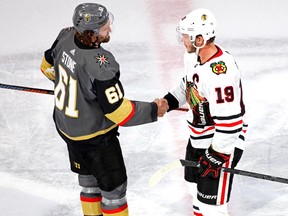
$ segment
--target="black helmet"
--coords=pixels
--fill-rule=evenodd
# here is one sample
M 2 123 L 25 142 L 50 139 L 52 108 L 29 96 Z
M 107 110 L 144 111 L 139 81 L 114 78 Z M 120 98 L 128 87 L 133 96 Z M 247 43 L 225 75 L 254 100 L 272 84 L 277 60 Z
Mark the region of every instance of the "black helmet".
M 94 31 L 96 35 L 98 35 L 100 27 L 101 27 L 106 24 L 109 18 L 109 13 L 105 7 L 99 4 L 93 3 L 84 3 L 77 6 L 74 11 L 73 18 L 73 24 L 75 28 L 79 33 L 83 33 L 86 30 L 90 30 Z

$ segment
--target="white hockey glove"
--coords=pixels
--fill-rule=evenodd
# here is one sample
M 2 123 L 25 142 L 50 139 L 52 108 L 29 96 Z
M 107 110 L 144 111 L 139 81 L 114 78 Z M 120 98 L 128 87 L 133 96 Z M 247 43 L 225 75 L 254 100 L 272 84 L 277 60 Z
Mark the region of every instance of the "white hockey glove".
M 50 67 L 52 68 L 47 68 L 43 73 L 46 77 L 52 81 L 55 81 L 55 72 L 54 67 Z
M 40 68 L 42 72 L 49 80 L 54 81 L 55 81 L 55 73 L 53 65 L 49 64 L 46 60 L 44 56 L 42 59 L 42 61 L 40 67 Z

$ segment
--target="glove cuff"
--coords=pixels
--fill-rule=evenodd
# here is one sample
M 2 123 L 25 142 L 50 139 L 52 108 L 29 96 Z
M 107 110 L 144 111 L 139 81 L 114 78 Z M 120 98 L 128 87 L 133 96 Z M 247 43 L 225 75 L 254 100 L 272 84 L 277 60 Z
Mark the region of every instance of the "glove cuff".
M 212 163 L 220 165 L 226 162 L 230 159 L 230 155 L 222 153 L 220 153 L 216 151 L 211 147 L 213 146 L 210 146 L 205 152 L 206 156 Z

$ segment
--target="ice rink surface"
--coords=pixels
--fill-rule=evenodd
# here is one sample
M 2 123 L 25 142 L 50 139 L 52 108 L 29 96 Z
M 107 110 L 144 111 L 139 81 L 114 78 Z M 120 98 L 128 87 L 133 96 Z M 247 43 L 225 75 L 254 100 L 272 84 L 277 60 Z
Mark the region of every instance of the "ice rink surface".
M 175 31 L 179 20 L 193 9 L 206 6 L 213 12 L 218 21 L 218 33 L 216 42 L 228 50 L 235 58 L 242 72 L 249 127 L 247 137 L 247 146 L 242 159 L 237 168 L 281 177 L 288 178 L 288 164 L 287 160 L 288 146 L 288 113 L 287 109 L 288 99 L 288 53 L 287 2 L 280 0 L 229 1 L 225 0 L 189 0 L 161 0 L 125 1 L 102 0 L 97 2 L 104 4 L 115 16 L 115 30 L 111 37 L 111 43 L 103 45 L 114 54 L 121 67 L 121 77 L 127 98 L 148 101 L 164 96 L 171 87 L 178 84 L 183 73 L 183 47 L 177 44 Z M 65 144 L 57 134 L 52 120 L 53 96 L 0 89 L 0 212 L 0 216 L 81 216 L 81 209 L 79 198 L 80 189 L 77 182 L 77 176 L 69 170 L 68 157 Z M 148 182 L 151 176 L 159 169 L 176 159 L 183 158 L 188 137 L 188 130 L 185 123 L 185 112 L 173 111 L 155 123 L 131 128 L 120 128 L 120 139 L 128 174 L 128 200 L 130 215 L 135 216 L 147 215 L 152 216 L 192 216 L 192 200 L 189 195 L 183 176 L 183 168 L 172 171 L 153 188 L 149 187 Z M 43 52 L 51 46 L 61 28 L 72 25 L 71 19 L 75 6 L 83 2 L 74 0 L 26 1 L 14 1 L 2 0 L 0 11 L 1 20 L 0 51 L 0 83 L 52 89 L 53 85 L 41 74 L 39 67 Z M 274 182 L 239 176 L 235 176 L 229 209 L 232 216 L 288 216 L 288 185 Z

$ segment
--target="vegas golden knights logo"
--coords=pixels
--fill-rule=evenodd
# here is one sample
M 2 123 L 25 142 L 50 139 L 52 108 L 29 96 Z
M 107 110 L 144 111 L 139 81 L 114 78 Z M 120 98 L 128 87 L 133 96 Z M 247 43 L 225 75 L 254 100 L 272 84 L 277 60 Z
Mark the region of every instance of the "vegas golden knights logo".
M 89 13 L 85 13 L 83 17 L 85 22 L 87 23 L 91 21 L 91 14 Z

